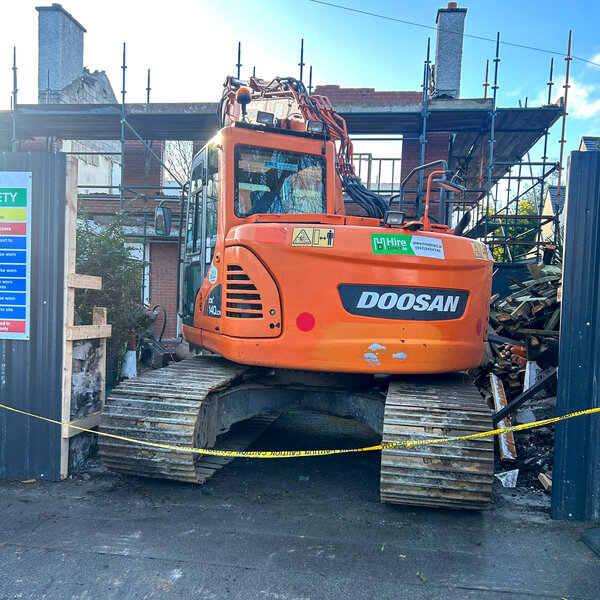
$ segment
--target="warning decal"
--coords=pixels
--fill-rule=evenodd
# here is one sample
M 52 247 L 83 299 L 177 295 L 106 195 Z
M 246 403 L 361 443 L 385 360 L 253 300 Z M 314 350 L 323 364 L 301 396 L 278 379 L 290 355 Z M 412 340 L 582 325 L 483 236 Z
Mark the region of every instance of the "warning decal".
M 292 246 L 297 247 L 334 247 L 334 242 L 335 230 L 331 228 L 307 227 L 294 227 L 292 234 Z
M 488 255 L 488 250 L 484 244 L 476 241 L 471 241 L 472 248 L 476 259 L 486 261 L 490 259 Z
M 312 237 L 309 236 L 305 228 L 298 229 L 294 227 L 292 237 L 292 246 L 312 246 Z

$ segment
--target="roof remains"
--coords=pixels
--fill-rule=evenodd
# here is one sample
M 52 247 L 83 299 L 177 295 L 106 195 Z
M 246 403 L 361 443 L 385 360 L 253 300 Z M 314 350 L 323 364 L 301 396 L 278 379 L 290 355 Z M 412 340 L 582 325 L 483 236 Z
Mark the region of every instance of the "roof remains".
M 550 186 L 548 190 L 552 206 L 553 214 L 556 215 L 560 214 L 563 210 L 565 198 L 565 188 L 566 187 L 562 186 L 560 192 L 560 199 L 559 199 L 557 186 Z
M 600 151 L 600 136 L 584 136 L 582 138 L 579 150 L 582 151 Z
M 452 157 L 460 175 L 472 193 L 468 194 L 467 202 L 474 202 L 483 196 L 480 173 L 481 157 L 483 152 L 483 164 L 487 165 L 489 154 L 488 140 L 492 106 L 492 99 L 435 99 L 428 102 L 427 132 L 446 132 L 454 134 Z M 119 140 L 121 133 L 121 106 L 117 104 L 50 104 L 46 105 L 20 105 L 16 112 L 16 131 L 18 139 L 28 139 L 39 136 L 79 140 Z M 124 109 L 127 121 L 143 139 L 208 141 L 217 132 L 216 103 L 168 103 L 164 104 L 127 104 Z M 523 156 L 562 115 L 562 104 L 541 107 L 498 108 L 496 112 L 493 182 L 497 181 L 508 171 L 508 166 L 498 163 L 513 162 Z M 389 97 L 384 100 L 372 101 L 334 102 L 335 108 L 346 121 L 350 134 L 371 134 L 402 135 L 413 138 L 421 134 L 423 103 L 417 98 L 401 101 Z M 9 145 L 12 132 L 12 112 L 0 110 L 0 147 Z M 126 127 L 126 139 L 136 138 Z

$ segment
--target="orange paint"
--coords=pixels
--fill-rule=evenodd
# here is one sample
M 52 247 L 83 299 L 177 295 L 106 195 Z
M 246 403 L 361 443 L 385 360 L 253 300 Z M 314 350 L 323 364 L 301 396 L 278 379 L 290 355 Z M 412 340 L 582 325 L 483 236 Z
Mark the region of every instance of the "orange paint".
M 265 214 L 239 218 L 234 215 L 234 150 L 236 143 L 323 156 L 324 141 L 229 126 L 222 131 L 220 155 L 218 230 L 213 264 L 218 271 L 213 284 L 207 277 L 201 287 L 194 317 L 194 326 L 184 325 L 184 339 L 218 353 L 238 363 L 282 368 L 359 373 L 439 373 L 478 367 L 484 355 L 493 261 L 476 258 L 471 239 L 451 235 L 446 228 L 433 225 L 420 231 L 380 226 L 378 219 L 346 216 L 339 180 L 335 173 L 335 151 L 332 141 L 325 144 L 327 214 Z M 220 317 L 206 314 L 205 301 L 221 285 Z M 308 243 L 331 245 L 292 245 L 294 231 L 304 227 Z M 376 241 L 391 234 L 382 242 L 386 253 L 375 253 Z M 409 248 L 408 253 L 395 253 L 397 248 Z M 437 318 L 450 313 L 455 317 Z

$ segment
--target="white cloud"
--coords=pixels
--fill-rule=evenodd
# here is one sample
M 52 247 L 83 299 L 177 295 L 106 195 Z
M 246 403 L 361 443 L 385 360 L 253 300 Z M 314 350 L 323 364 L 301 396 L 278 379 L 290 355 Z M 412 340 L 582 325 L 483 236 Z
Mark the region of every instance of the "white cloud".
M 600 87 L 596 85 L 582 83 L 571 77 L 568 98 L 568 109 L 569 115 L 575 119 L 589 119 L 600 116 Z M 560 94 L 562 96 L 564 80 L 560 84 Z
M 593 84 L 586 84 L 577 79 L 570 77 L 570 86 L 568 92 L 568 112 L 570 117 L 581 120 L 600 118 L 600 86 Z M 557 102 L 561 96 L 564 96 L 564 91 L 565 78 L 563 77 L 556 81 L 553 90 L 553 95 L 552 102 Z M 540 91 L 532 105 L 543 105 L 547 104 L 547 88 Z
M 590 59 L 589 60 L 597 65 L 593 65 L 589 63 L 587 63 L 587 67 L 593 68 L 597 68 L 599 67 L 595 66 L 600 64 L 600 53 L 598 53 Z

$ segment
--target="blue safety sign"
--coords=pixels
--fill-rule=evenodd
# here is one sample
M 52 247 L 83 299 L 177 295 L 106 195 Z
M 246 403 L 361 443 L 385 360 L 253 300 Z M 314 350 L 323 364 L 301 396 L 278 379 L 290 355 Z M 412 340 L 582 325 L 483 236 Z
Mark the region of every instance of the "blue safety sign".
M 26 250 L 26 241 L 27 241 L 25 236 L 12 236 L 10 237 L 0 237 L 0 249 L 7 250 Z
M 13 339 L 28 340 L 30 336 L 30 290 L 31 268 L 31 186 L 32 176 L 30 172 L 0 172 L 0 339 Z

